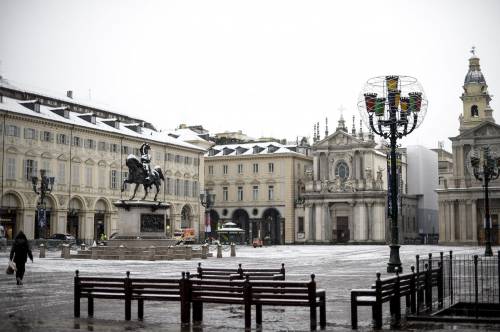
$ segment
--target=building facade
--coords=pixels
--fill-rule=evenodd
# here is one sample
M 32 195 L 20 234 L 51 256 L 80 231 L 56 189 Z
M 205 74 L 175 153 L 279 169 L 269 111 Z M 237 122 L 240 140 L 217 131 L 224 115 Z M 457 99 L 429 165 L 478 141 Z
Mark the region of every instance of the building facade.
M 125 192 L 121 192 L 122 181 L 127 177 L 128 168 L 124 165 L 128 154 L 139 155 L 139 148 L 144 141 L 151 146 L 151 166 L 161 166 L 165 179 L 157 200 L 171 203 L 166 222 L 166 231 L 169 236 L 174 228 L 193 227 L 197 233 L 200 228 L 200 207 L 198 195 L 200 185 L 203 181 L 203 154 L 205 150 L 157 131 L 151 124 L 72 99 L 70 93 L 65 97 L 58 97 L 14 86 L 4 79 L 0 79 L 0 132 L 1 156 L 0 223 L 5 227 L 8 238 L 12 238 L 19 230 L 23 230 L 29 239 L 45 238 L 55 233 L 68 233 L 85 242 L 91 242 L 103 233 L 109 236 L 118 230 L 120 221 L 113 202 L 120 199 L 128 199 L 131 195 L 132 186 L 127 186 Z M 45 199 L 46 225 L 40 225 L 36 211 L 39 197 L 33 192 L 31 176 L 40 176 L 40 169 L 46 170 L 49 176 L 56 177 L 52 192 Z M 136 197 L 142 197 L 144 193 L 141 187 Z M 148 198 L 153 199 L 154 191 Z
M 257 237 L 269 244 L 276 244 L 295 243 L 296 234 L 296 209 L 297 199 L 304 186 L 305 172 L 312 164 L 312 158 L 307 156 L 308 146 L 287 146 L 274 142 L 258 142 L 226 145 L 216 145 L 209 150 L 205 157 L 205 187 L 211 194 L 215 194 L 215 203 L 210 212 L 211 233 L 206 236 L 218 237 L 216 230 L 226 221 L 232 221 L 245 231 L 244 240 L 250 242 Z
M 452 143 L 453 167 L 452 174 L 442 180 L 441 185 L 437 192 L 439 200 L 439 231 L 441 244 L 483 244 L 485 240 L 484 220 L 485 216 L 484 199 L 484 192 L 481 182 L 476 180 L 470 165 L 470 154 L 485 146 L 489 146 L 493 152 L 500 156 L 500 126 L 495 123 L 492 110 L 489 103 L 491 99 L 485 79 L 479 64 L 479 58 L 474 55 L 469 60 L 469 69 L 465 77 L 461 99 L 464 106 L 459 118 L 459 135 L 451 138 Z M 499 244 L 500 234 L 499 222 L 500 208 L 500 180 L 490 182 L 490 209 L 492 225 L 492 244 Z
M 296 212 L 297 217 L 296 226 L 297 231 L 295 241 L 299 243 L 386 243 L 389 239 L 390 226 L 386 216 L 387 190 L 387 171 L 388 167 L 387 152 L 385 148 L 377 146 L 371 133 L 363 133 L 361 127 L 357 134 L 354 125 L 350 134 L 341 115 L 336 131 L 329 136 L 327 130 L 323 139 L 316 138 L 312 147 L 313 167 L 308 173 L 308 179 L 305 184 L 305 191 L 302 196 L 302 204 L 297 207 Z M 399 165 L 400 180 L 399 184 L 401 196 L 400 205 L 399 230 L 400 242 L 413 242 L 417 237 L 416 208 L 418 198 L 406 194 L 406 155 L 401 153 Z

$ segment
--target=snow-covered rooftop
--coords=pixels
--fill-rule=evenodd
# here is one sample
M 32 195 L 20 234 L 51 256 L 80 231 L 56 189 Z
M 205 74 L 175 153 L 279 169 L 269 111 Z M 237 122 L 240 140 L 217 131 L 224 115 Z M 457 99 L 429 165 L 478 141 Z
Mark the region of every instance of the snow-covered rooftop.
M 169 136 L 167 132 L 159 132 L 145 127 L 141 127 L 141 132 L 139 133 L 129 128 L 133 124 L 119 122 L 119 128 L 115 128 L 106 123 L 113 119 L 96 117 L 95 123 L 92 123 L 82 118 L 82 114 L 69 111 L 69 119 L 52 111 L 65 108 L 61 107 L 51 107 L 40 105 L 39 112 L 36 112 L 20 104 L 18 100 L 10 98 L 3 97 L 3 102 L 0 103 L 0 109 L 5 111 L 43 119 L 92 129 L 102 131 L 114 133 L 142 139 L 150 141 L 156 141 L 160 143 L 165 143 L 191 149 L 195 149 L 201 151 L 205 151 L 197 146 L 187 143 L 179 139 Z
M 304 155 L 291 150 L 286 146 L 279 143 L 272 141 L 274 142 L 258 142 L 237 144 L 219 145 L 214 146 L 204 155 L 207 157 L 232 156 L 256 155 L 275 154 L 294 154 L 302 156 Z

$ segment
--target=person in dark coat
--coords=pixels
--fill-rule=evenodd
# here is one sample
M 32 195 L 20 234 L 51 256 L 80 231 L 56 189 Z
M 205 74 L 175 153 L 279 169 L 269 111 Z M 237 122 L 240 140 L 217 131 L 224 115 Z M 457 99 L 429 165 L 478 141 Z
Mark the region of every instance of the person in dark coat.
M 16 264 L 17 269 L 16 273 L 16 277 L 17 285 L 23 285 L 22 281 L 25 271 L 25 264 L 27 260 L 28 255 L 30 259 L 33 263 L 33 256 L 26 236 L 21 230 L 16 236 L 10 252 L 10 260 L 14 260 Z

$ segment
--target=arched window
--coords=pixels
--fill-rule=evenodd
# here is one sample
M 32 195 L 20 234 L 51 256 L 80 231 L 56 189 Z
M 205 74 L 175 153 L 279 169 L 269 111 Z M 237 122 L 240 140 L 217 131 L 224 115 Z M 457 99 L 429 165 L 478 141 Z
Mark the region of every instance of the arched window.
M 186 205 L 182 208 L 181 213 L 181 227 L 182 229 L 191 227 L 191 209 L 189 208 L 190 207 Z
M 478 109 L 477 105 L 472 105 L 471 108 L 471 117 L 478 117 L 479 115 Z
M 335 169 L 335 175 L 344 180 L 348 178 L 349 176 L 349 168 L 347 164 L 343 161 L 341 161 L 337 163 L 337 165 Z

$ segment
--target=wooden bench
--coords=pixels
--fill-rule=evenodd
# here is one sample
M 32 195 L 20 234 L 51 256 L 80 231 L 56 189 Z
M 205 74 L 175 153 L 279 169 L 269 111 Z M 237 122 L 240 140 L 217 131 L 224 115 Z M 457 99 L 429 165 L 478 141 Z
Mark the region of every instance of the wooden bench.
M 316 290 L 316 285 L 313 274 L 310 282 L 265 281 L 253 280 L 248 276 L 243 280 L 220 280 L 193 278 L 189 278 L 188 287 L 193 310 L 193 322 L 198 323 L 203 322 L 203 303 L 212 303 L 237 304 L 244 306 L 244 314 L 245 330 L 251 330 L 251 306 L 256 305 L 256 324 L 258 327 L 262 325 L 262 305 L 281 306 L 305 306 L 310 308 L 310 327 L 314 330 L 317 326 L 317 308 L 320 308 L 320 324 L 323 329 L 326 325 L 325 296 L 325 290 Z M 188 305 L 185 311 L 190 310 Z
M 310 313 L 310 330 L 316 330 L 317 326 L 317 308 L 319 308 L 320 322 L 320 328 L 326 328 L 326 303 L 325 290 L 316 288 L 315 275 L 311 273 L 311 280 L 307 282 L 291 281 L 272 281 L 250 280 L 252 302 L 256 307 L 256 323 L 257 327 L 262 327 L 262 306 L 296 306 L 309 307 Z
M 178 301 L 182 303 L 182 292 L 185 288 L 185 276 L 184 272 L 181 279 L 172 278 L 166 279 L 130 278 L 130 272 L 126 271 L 126 278 L 102 277 L 80 277 L 77 269 L 74 279 L 74 317 L 80 317 L 80 302 L 81 298 L 88 298 L 88 316 L 93 318 L 94 312 L 94 299 L 114 299 L 123 300 L 125 305 L 125 320 L 131 320 L 131 308 L 133 299 L 138 302 L 138 318 L 142 319 L 144 315 L 144 301 Z M 189 323 L 189 312 L 186 319 L 186 314 L 183 310 L 184 306 L 181 305 L 181 323 Z
M 442 271 L 440 263 L 437 269 L 428 269 L 426 265 L 426 270 L 415 274 L 415 267 L 411 267 L 411 273 L 399 275 L 397 271 L 395 276 L 387 278 L 381 279 L 381 274 L 377 271 L 375 284 L 369 289 L 355 289 L 351 290 L 351 323 L 352 329 L 357 329 L 358 318 L 357 311 L 358 306 L 372 306 L 372 318 L 374 322 L 374 328 L 382 328 L 382 304 L 386 302 L 390 302 L 390 311 L 391 317 L 397 324 L 401 318 L 401 297 L 405 298 L 406 307 L 411 313 L 415 313 L 417 309 L 417 294 L 423 287 L 426 288 L 426 292 L 431 294 L 429 298 L 432 296 L 432 287 L 437 286 L 441 289 Z M 442 295 L 442 290 L 437 292 Z
M 210 268 L 202 267 L 200 262 L 198 264 L 197 273 L 190 276 L 206 280 L 210 279 L 215 280 L 228 280 L 244 279 L 247 274 L 251 279 L 268 280 L 285 280 L 285 272 L 284 263 L 282 263 L 281 268 L 277 268 L 273 269 L 269 268 L 259 268 L 243 269 L 242 264 L 238 264 L 238 268 L 233 269 L 229 268 Z

